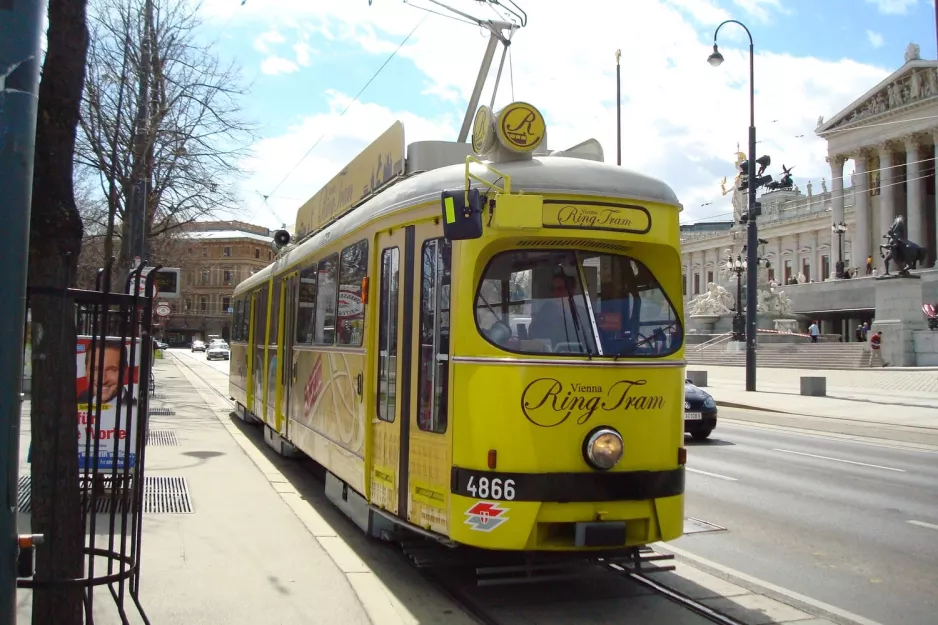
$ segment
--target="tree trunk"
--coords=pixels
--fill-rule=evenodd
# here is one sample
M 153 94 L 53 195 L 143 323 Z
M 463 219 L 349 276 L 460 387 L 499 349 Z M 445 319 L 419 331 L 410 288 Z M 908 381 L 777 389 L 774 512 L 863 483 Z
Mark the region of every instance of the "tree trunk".
M 33 331 L 33 387 L 31 409 L 32 445 L 32 531 L 46 535 L 46 542 L 37 548 L 36 581 L 82 578 L 85 529 L 81 519 L 78 480 L 76 389 L 76 333 L 72 307 L 59 297 L 33 296 L 31 300 Z M 50 0 L 47 51 L 43 66 L 39 94 L 29 258 L 29 282 L 31 286 L 61 287 L 73 284 L 84 229 L 73 195 L 73 158 L 84 76 L 88 38 L 86 26 L 86 0 Z M 82 589 L 55 587 L 33 591 L 33 625 L 82 625 Z

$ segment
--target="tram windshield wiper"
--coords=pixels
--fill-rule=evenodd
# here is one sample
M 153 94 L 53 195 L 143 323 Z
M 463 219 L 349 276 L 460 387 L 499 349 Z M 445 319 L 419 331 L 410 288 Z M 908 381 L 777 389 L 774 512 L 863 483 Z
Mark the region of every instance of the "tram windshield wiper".
M 558 263 L 563 279 L 564 288 L 566 292 L 567 300 L 570 307 L 573 324 L 577 340 L 583 345 L 589 359 L 591 359 L 593 354 L 588 340 L 582 327 L 572 291 L 569 286 L 568 277 L 563 271 L 563 265 Z M 566 329 L 566 310 L 563 311 L 564 319 L 564 325 Z

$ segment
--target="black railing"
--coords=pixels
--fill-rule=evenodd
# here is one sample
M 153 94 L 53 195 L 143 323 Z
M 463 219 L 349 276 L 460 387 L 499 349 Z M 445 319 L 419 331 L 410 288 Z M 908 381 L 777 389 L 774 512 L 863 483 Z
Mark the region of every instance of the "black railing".
M 82 589 L 86 624 L 94 625 L 94 594 L 96 589 L 107 585 L 123 625 L 129 624 L 127 610 L 132 603 L 145 624 L 150 622 L 139 600 L 144 496 L 144 473 L 150 396 L 154 387 L 152 371 L 154 352 L 152 332 L 153 304 L 153 278 L 160 265 L 154 268 L 142 279 L 143 263 L 127 277 L 124 292 L 111 291 L 113 259 L 97 275 L 96 290 L 62 289 L 29 287 L 28 297 L 36 295 L 59 297 L 67 315 L 74 315 L 77 338 L 76 357 L 83 355 L 84 366 L 79 360 L 77 382 L 78 479 L 75 487 L 80 493 L 80 518 L 71 521 L 87 529 L 84 547 L 84 576 L 76 579 L 48 579 L 38 570 L 34 578 L 30 567 L 24 566 L 17 583 L 19 589 L 78 587 Z M 54 544 L 44 540 L 37 549 L 55 549 Z M 22 478 L 20 489 L 27 488 Z M 58 473 L 57 462 L 52 472 Z

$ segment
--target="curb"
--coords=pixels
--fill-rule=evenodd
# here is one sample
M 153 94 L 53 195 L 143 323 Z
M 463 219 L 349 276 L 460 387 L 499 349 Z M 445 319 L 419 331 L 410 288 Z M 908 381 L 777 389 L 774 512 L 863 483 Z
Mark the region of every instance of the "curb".
M 769 412 L 781 414 L 788 414 L 802 416 L 812 416 L 810 415 L 799 415 L 796 413 L 789 412 L 752 405 L 721 401 L 714 401 L 718 407 L 723 407 L 764 412 Z

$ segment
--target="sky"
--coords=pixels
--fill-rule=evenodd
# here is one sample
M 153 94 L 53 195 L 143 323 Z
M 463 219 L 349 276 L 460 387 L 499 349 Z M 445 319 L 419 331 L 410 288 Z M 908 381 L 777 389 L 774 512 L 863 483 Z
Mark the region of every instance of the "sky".
M 729 18 L 744 22 L 752 34 L 755 48 L 755 111 L 759 153 L 773 157 L 769 172 L 779 177 L 781 164 L 793 167 L 794 182 L 803 190 L 810 179 L 819 190 L 821 177 L 830 178 L 825 142 L 814 135 L 819 116 L 829 119 L 900 67 L 909 42 L 920 44 L 922 59 L 937 59 L 934 0 L 514 0 L 527 14 L 527 24 L 514 33 L 510 56 L 496 94 L 495 110 L 517 99 L 532 103 L 546 115 L 549 149 L 563 149 L 595 137 L 603 146 L 606 162 L 616 163 L 616 105 L 615 50 L 622 50 L 622 166 L 660 178 L 672 186 L 684 207 L 681 222 L 732 218 L 729 197 L 720 194 L 720 180 L 734 178 L 737 144 L 746 152 L 749 119 L 748 38 L 741 27 L 728 23 L 719 32 L 719 44 L 726 61 L 716 69 L 707 64 L 717 24 Z M 487 34 L 476 25 L 461 22 L 426 0 L 202 0 L 205 41 L 213 41 L 220 57 L 238 62 L 252 88 L 244 103 L 246 116 L 258 126 L 260 138 L 243 164 L 248 175 L 235 183 L 241 190 L 242 206 L 232 217 L 273 228 L 294 225 L 298 208 L 396 120 L 403 121 L 406 142 L 456 139 L 487 42 Z M 448 5 L 483 19 L 497 19 L 499 9 L 479 0 L 447 0 Z M 497 56 L 480 102 L 490 102 L 497 66 Z

